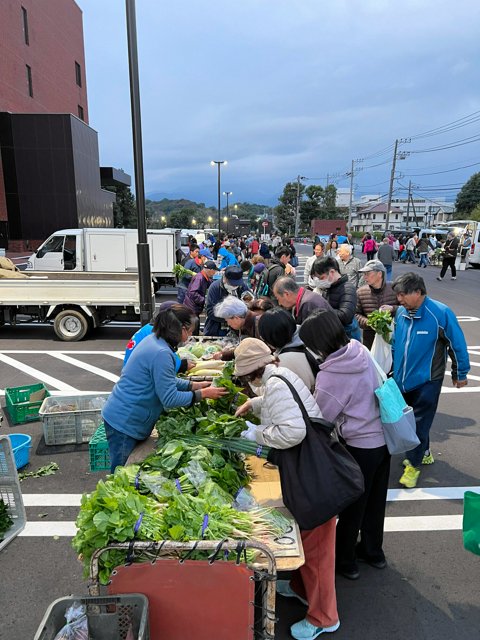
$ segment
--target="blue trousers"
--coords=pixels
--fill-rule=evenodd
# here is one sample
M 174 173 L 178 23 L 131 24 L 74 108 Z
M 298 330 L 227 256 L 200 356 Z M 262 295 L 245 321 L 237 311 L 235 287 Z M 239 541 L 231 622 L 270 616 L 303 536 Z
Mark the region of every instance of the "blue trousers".
M 386 274 L 386 282 L 391 282 L 392 278 L 392 266 L 391 264 L 389 265 L 383 265 L 385 266 Z
M 420 443 L 416 448 L 408 452 L 406 456 L 410 462 L 412 466 L 417 467 L 420 465 L 423 457 L 430 445 L 429 438 L 430 429 L 432 425 L 437 408 L 442 384 L 443 380 L 436 380 L 427 382 L 414 390 L 402 393 L 407 404 L 413 408 L 416 424 L 416 432 L 419 439 Z
M 124 466 L 129 456 L 139 442 L 140 441 L 115 429 L 104 420 L 105 431 L 109 448 L 111 466 L 110 468 L 112 474 L 117 466 Z

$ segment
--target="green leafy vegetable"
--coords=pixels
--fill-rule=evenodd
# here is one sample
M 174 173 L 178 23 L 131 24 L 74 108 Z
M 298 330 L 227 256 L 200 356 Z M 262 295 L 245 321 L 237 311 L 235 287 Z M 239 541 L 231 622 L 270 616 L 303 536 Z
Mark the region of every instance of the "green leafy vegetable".
M 367 325 L 374 330 L 377 334 L 381 335 L 384 340 L 389 344 L 391 340 L 392 324 L 392 317 L 390 311 L 374 311 L 367 315 Z
M 3 499 L 0 498 L 0 542 L 4 539 L 5 535 L 10 528 L 13 524 L 13 519 L 10 517 L 7 506 Z
M 55 474 L 59 469 L 59 465 L 56 463 L 51 462 L 51 463 L 41 467 L 35 471 L 29 472 L 20 472 L 18 475 L 20 481 L 26 478 L 31 477 L 33 478 L 47 476 Z

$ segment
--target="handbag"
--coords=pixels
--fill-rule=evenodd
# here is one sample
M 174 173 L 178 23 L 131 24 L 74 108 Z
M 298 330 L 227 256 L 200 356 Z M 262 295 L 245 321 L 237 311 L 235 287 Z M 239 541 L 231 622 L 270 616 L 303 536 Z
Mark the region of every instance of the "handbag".
M 470 491 L 466 491 L 464 495 L 463 531 L 463 543 L 465 549 L 475 554 L 480 556 L 480 494 Z
M 297 256 L 295 255 L 296 256 L 292 256 L 290 262 L 291 266 L 295 268 L 296 266 L 297 268 L 299 264 L 299 260 Z
M 284 376 L 274 375 L 286 383 L 301 410 L 306 426 L 306 436 L 302 442 L 288 449 L 270 449 L 267 460 L 278 467 L 284 503 L 295 519 L 302 530 L 310 530 L 319 526 L 338 514 L 355 501 L 364 493 L 364 480 L 360 467 L 352 456 L 336 437 L 334 424 L 321 418 L 310 418 L 294 386 Z
M 374 364 L 381 386 L 374 391 L 379 403 L 380 415 L 386 444 L 389 451 L 392 455 L 403 453 L 411 450 L 420 444 L 419 440 L 416 433 L 416 423 L 413 408 L 407 405 L 398 386 L 393 378 L 388 378 L 382 369 L 369 352 L 369 356 Z

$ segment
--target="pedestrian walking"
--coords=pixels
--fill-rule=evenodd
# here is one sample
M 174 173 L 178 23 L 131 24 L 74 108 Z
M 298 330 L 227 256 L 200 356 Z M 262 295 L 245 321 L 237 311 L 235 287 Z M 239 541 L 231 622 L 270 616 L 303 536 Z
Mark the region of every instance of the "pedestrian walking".
M 425 269 L 428 265 L 428 260 L 429 242 L 425 236 L 418 241 L 417 246 L 417 252 L 419 256 L 419 261 L 418 266 L 419 268 L 424 267 Z
M 447 239 L 443 247 L 444 251 L 440 276 L 436 277 L 440 282 L 444 277 L 449 267 L 451 270 L 451 279 L 456 281 L 456 268 L 455 263 L 459 247 L 459 238 L 451 232 L 447 234 Z
M 386 274 L 386 281 L 390 282 L 392 278 L 392 267 L 394 259 L 394 250 L 392 245 L 391 245 L 388 237 L 384 237 L 382 242 L 378 249 L 377 259 L 384 265 Z
M 404 396 L 406 403 L 413 408 L 416 422 L 416 433 L 421 443 L 414 449 L 408 452 L 404 464 L 405 468 L 399 482 L 407 488 L 416 487 L 420 473 L 420 464 L 433 464 L 434 459 L 430 449 L 429 434 L 436 412 L 448 354 L 452 363 L 451 369 L 452 381 L 456 388 L 464 387 L 467 383 L 467 377 L 470 367 L 468 352 L 464 336 L 454 312 L 444 304 L 428 297 L 424 279 L 411 271 L 396 278 L 392 286 L 400 305 L 395 316 L 395 323 L 392 339 L 393 376 Z
M 367 258 L 367 261 L 374 259 L 375 254 L 377 250 L 377 246 L 375 241 L 368 232 L 365 237 L 365 240 L 363 244 L 362 252 L 366 254 Z

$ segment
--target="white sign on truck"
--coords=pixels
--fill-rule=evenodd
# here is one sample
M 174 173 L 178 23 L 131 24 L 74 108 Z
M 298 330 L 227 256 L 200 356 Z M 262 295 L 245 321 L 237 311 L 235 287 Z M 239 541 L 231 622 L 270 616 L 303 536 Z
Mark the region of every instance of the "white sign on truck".
M 45 271 L 75 271 L 125 273 L 134 273 L 138 272 L 137 253 L 138 233 L 135 229 L 91 228 L 84 229 L 63 229 L 54 233 L 30 256 L 26 270 Z M 177 259 L 177 252 L 180 248 L 180 231 L 174 230 L 165 231 L 149 229 L 146 234 L 150 249 L 150 266 L 155 289 L 166 284 L 174 284 L 172 271 Z

